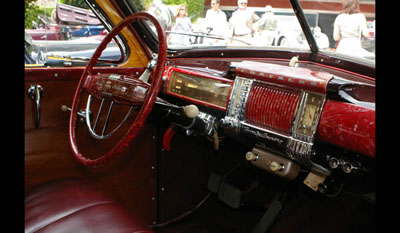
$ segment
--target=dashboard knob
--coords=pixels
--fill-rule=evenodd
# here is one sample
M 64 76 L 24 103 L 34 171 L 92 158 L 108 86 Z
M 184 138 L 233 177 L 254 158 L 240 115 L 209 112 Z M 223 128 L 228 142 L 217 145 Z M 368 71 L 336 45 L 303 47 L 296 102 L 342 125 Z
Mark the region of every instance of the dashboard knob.
M 338 167 L 340 165 L 340 161 L 337 159 L 333 157 L 329 160 L 329 166 L 334 169 Z
M 189 118 L 194 118 L 199 115 L 199 110 L 197 106 L 195 105 L 189 105 L 184 107 L 184 111 L 185 115 Z
M 251 152 L 247 152 L 246 155 L 246 160 L 251 161 L 256 161 L 258 158 L 258 156 L 254 153 L 250 151 Z
M 63 105 L 62 104 L 61 109 L 62 112 L 66 112 L 72 109 L 70 109 L 70 108 L 65 105 Z
M 270 163 L 270 169 L 275 172 L 275 171 L 279 171 L 282 170 L 283 166 L 282 168 L 282 165 L 277 162 L 274 161 Z
M 353 168 L 352 164 L 346 162 L 346 164 L 345 162 L 342 166 L 343 172 L 348 174 L 352 172 Z

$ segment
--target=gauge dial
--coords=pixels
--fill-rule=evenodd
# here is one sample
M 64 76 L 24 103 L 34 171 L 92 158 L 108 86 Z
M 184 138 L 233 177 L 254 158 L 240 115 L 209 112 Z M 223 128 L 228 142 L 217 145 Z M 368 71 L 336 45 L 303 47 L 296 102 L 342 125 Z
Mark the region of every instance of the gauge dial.
M 303 115 L 301 124 L 303 128 L 310 128 L 312 126 L 315 116 L 316 110 L 317 112 L 317 106 L 315 105 L 311 105 L 309 104 L 305 106 L 304 113 Z
M 303 104 L 299 107 L 302 109 L 298 118 L 296 125 L 295 133 L 300 134 L 306 137 L 312 137 L 316 128 L 318 124 L 318 120 L 320 113 L 324 97 L 325 96 L 314 93 L 304 93 L 304 95 Z

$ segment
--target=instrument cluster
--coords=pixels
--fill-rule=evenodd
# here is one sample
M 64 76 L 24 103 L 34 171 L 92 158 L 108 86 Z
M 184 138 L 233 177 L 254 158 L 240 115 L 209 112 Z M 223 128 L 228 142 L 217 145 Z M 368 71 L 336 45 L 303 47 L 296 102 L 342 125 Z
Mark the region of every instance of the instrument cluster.
M 197 103 L 215 108 L 222 110 L 225 110 L 227 105 L 229 94 L 232 87 L 232 82 L 231 80 L 215 76 L 205 75 L 198 73 L 194 73 L 187 70 L 171 67 L 168 71 L 166 83 L 165 92 L 170 95 L 178 97 L 192 102 Z

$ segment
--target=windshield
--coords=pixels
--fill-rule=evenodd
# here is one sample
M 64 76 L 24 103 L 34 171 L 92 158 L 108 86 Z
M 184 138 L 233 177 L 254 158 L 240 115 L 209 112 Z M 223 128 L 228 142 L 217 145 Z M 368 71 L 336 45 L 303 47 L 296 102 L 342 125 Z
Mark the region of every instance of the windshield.
M 195 49 L 201 47 L 249 47 L 261 49 L 275 49 L 310 50 L 309 44 L 289 1 L 285 2 L 276 0 L 267 2 L 251 0 L 204 0 L 194 1 L 150 0 L 143 9 L 154 15 L 163 22 L 166 26 L 168 48 L 173 50 L 188 49 Z M 367 62 L 374 64 L 375 60 L 375 0 L 327 0 L 323 1 L 317 0 L 299 1 L 311 32 L 318 47 L 318 51 Z M 166 9 L 172 17 L 163 17 L 153 9 Z
M 302 9 L 306 23 L 300 24 L 289 0 L 271 0 L 267 1 L 245 0 L 123 0 L 129 6 L 131 13 L 138 11 L 146 11 L 153 15 L 157 18 L 167 34 L 167 41 L 169 50 L 174 51 L 203 48 L 247 48 L 268 50 L 312 51 L 363 62 L 371 65 L 375 65 L 375 0 L 300 0 L 299 4 Z M 100 42 L 108 32 L 87 6 L 83 0 L 71 1 L 57 1 L 55 5 L 40 7 L 35 5 L 33 0 L 28 0 L 25 15 L 25 45 L 30 56 L 25 62 L 31 64 L 60 65 L 60 58 L 72 58 L 89 59 Z M 111 41 L 99 60 L 110 63 L 116 63 L 123 59 L 125 51 L 120 51 L 123 41 Z M 72 17 L 74 12 L 82 16 L 78 20 Z M 300 25 L 307 25 L 305 33 Z M 69 61 L 62 64 L 71 65 Z M 74 2 L 73 6 L 66 3 Z M 153 28 L 150 23 L 149 28 Z

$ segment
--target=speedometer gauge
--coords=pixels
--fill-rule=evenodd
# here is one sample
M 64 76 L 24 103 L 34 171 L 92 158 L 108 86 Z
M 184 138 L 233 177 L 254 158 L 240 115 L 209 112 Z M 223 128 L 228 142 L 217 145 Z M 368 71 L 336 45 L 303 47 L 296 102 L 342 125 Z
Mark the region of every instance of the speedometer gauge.
M 196 75 L 173 70 L 170 75 L 167 85 L 167 93 L 173 95 L 183 98 L 187 100 L 204 104 L 208 106 L 214 107 L 225 110 L 228 98 L 229 92 L 232 86 L 232 81 L 220 78 L 210 77 L 206 77 L 196 74 Z

